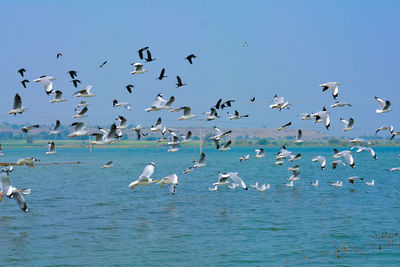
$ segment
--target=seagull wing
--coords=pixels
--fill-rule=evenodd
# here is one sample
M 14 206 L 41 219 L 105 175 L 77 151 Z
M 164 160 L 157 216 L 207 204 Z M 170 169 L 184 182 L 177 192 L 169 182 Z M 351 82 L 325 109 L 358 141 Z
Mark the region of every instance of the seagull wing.
M 384 101 L 380 98 L 375 96 L 375 100 L 377 101 L 379 105 L 382 110 L 384 109 L 386 104 L 385 105 L 385 101 Z
M 144 178 L 149 178 L 153 175 L 154 171 L 154 165 L 150 164 L 148 164 L 144 169 L 142 173 L 139 178 L 139 179 Z
M 243 189 L 248 190 L 247 186 L 246 185 L 242 179 L 237 175 L 240 173 L 234 172 L 230 172 L 228 173 L 230 178 L 236 183 L 240 185 Z
M 22 102 L 21 98 L 18 93 L 15 95 L 13 108 L 16 109 L 17 109 L 21 108 L 22 104 Z

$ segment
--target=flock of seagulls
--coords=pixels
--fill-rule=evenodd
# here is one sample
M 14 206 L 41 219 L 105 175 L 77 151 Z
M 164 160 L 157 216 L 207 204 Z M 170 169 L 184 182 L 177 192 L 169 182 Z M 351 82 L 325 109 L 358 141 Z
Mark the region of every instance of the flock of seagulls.
M 121 115 L 114 119 L 118 122 L 113 122 L 109 129 L 98 126 L 96 132 L 92 132 L 84 122 L 78 120 L 69 125 L 75 129 L 68 135 L 72 138 L 78 136 L 89 136 L 95 138 L 90 141 L 91 145 L 105 145 L 118 142 L 128 128 L 128 120 Z M 157 142 L 165 142 L 169 147 L 168 152 L 178 152 L 182 144 L 191 142 L 192 132 L 180 133 L 173 129 L 163 125 L 161 116 L 158 116 L 156 123 L 147 129 L 138 124 L 130 130 L 135 131 L 138 141 L 143 136 L 147 136 L 150 132 L 160 134 L 160 138 Z M 350 141 L 354 146 L 347 150 L 340 151 L 334 148 L 331 165 L 332 169 L 342 168 L 348 165 L 352 168 L 356 168 L 352 150 L 356 149 L 356 153 L 368 152 L 375 161 L 378 157 L 370 146 L 370 142 L 361 138 L 356 138 Z M 132 190 L 139 186 L 148 186 L 152 184 L 159 184 L 162 189 L 167 184 L 171 194 L 175 194 L 176 188 L 179 183 L 178 175 L 174 173 L 158 179 L 152 177 L 154 173 L 156 164 L 150 161 L 144 168 L 139 177 L 127 186 Z M 271 184 L 257 183 L 248 187 L 238 172 L 225 172 L 217 171 L 217 179 L 208 190 L 216 191 L 225 186 L 232 190 L 239 187 L 245 190 L 252 188 L 260 192 L 271 190 Z M 16 199 L 18 206 L 27 213 L 28 209 L 23 196 L 31 193 L 31 189 L 19 189 L 11 185 L 9 176 L 14 170 L 12 165 L 1 168 L 1 187 L 0 202 L 4 196 Z M 198 118 L 192 111 L 190 106 L 174 107 L 175 95 L 165 99 L 160 92 L 145 112 L 184 112 L 177 120 L 188 120 Z M 73 118 L 80 119 L 88 117 L 89 106 L 88 99 L 95 97 L 90 84 L 75 92 L 72 96 L 84 99 L 75 108 Z M 233 130 L 223 130 L 213 125 L 215 134 L 208 138 L 214 141 L 216 149 L 221 152 L 232 150 L 232 141 L 229 137 Z M 55 95 L 49 102 L 53 104 L 69 101 L 63 97 L 63 91 L 53 89 L 54 77 L 44 75 L 32 81 L 41 83 L 47 95 Z M 206 121 L 220 120 L 222 110 L 234 107 L 236 100 L 219 98 L 209 111 L 202 113 Z M 146 75 L 150 72 L 145 69 L 143 63 L 148 64 L 156 60 L 150 51 L 150 47 L 146 46 L 136 51 L 143 62 L 135 62 L 131 63 L 134 69 L 130 74 L 135 75 Z M 310 120 L 324 125 L 325 129 L 329 131 L 331 123 L 330 113 L 324 105 L 320 111 L 300 114 L 300 120 Z M 350 103 L 338 101 L 340 82 L 327 82 L 320 85 L 323 92 L 330 89 L 335 103 L 329 106 L 333 108 L 353 107 Z M 277 153 L 274 165 L 283 165 L 287 160 L 289 164 L 302 158 L 301 154 L 290 151 L 284 144 Z M 283 97 L 275 94 L 270 105 L 265 107 L 273 110 L 289 110 L 292 104 Z M 300 179 L 300 164 L 287 167 L 290 174 L 285 185 L 293 188 Z M 25 113 L 29 108 L 23 107 L 21 96 L 16 92 L 13 107 L 8 113 L 15 116 Z M 207 166 L 205 153 L 201 153 L 199 161 L 192 161 L 191 165 L 182 172 L 186 175 L 196 170 Z M 379 114 L 390 112 L 390 101 L 374 96 L 380 108 L 375 111 Z M 328 160 L 325 156 L 315 155 L 311 160 L 318 163 L 323 172 L 326 168 Z M 345 132 L 353 130 L 355 121 L 351 116 L 348 120 L 340 117 Z M 78 79 L 78 71 L 70 70 L 66 73 L 72 78 L 71 82 L 76 89 L 82 82 Z M 18 160 L 16 164 L 33 167 L 39 159 L 35 158 L 24 158 Z M 235 108 L 233 114 L 229 114 L 228 120 L 248 119 L 250 114 L 242 114 Z M 133 110 L 131 104 L 114 99 L 111 104 L 116 108 L 121 107 L 129 111 Z M 389 130 L 393 138 L 400 134 L 391 125 L 378 127 L 376 134 L 385 130 Z M 263 147 L 254 149 L 254 159 L 261 160 L 267 156 Z M 27 70 L 22 68 L 17 71 L 23 79 L 21 83 L 25 89 L 30 81 L 24 76 Z M 60 133 L 61 122 L 57 120 L 53 129 L 49 132 L 49 136 L 54 136 Z M 57 154 L 55 141 L 49 141 L 47 155 Z M 299 144 L 304 142 L 302 129 L 298 129 L 294 144 Z M 345 179 L 352 184 L 365 180 L 363 177 L 353 176 Z M 194 64 L 197 57 L 194 53 L 184 58 L 190 65 Z M 181 77 L 176 74 L 176 88 L 186 86 Z M 162 68 L 156 79 L 163 80 L 167 78 L 166 69 Z M 242 165 L 252 158 L 249 153 L 238 158 Z M 26 133 L 35 128 L 39 128 L 39 125 L 27 125 L 20 129 Z M 277 128 L 278 132 L 293 126 L 292 122 L 288 122 Z M 105 169 L 114 167 L 113 161 L 108 161 L 100 168 Z M 343 181 L 329 182 L 333 187 L 343 187 Z M 129 84 L 124 87 L 130 95 L 133 91 L 134 85 Z M 364 183 L 369 186 L 375 186 L 375 179 Z M 249 100 L 249 104 L 255 103 L 256 99 L 253 95 Z M 311 186 L 316 187 L 320 185 L 318 178 Z M 108 61 L 106 59 L 98 68 L 104 68 Z M 400 167 L 386 169 L 392 171 L 400 171 Z M 0 144 L 0 156 L 5 156 L 2 150 Z M 60 58 L 63 54 L 57 53 L 56 58 Z M 248 47 L 246 41 L 243 46 Z

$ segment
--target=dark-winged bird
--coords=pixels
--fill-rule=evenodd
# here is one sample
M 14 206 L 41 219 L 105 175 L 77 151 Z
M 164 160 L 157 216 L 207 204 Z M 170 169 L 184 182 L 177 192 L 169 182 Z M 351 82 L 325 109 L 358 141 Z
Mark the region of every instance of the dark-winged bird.
M 143 59 L 143 51 L 147 50 L 149 47 L 145 47 L 140 49 L 139 48 L 138 52 L 140 59 L 144 60 Z
M 100 68 L 102 68 L 107 62 L 108 61 L 104 61 L 99 67 Z
M 192 59 L 197 57 L 193 54 L 191 54 L 184 59 L 189 60 L 187 61 L 191 64 L 193 64 Z
M 22 84 L 25 89 L 26 87 L 26 83 L 29 83 L 29 80 L 25 79 L 26 80 L 21 81 L 21 85 Z
M 57 59 L 62 56 L 62 53 L 57 53 L 56 57 Z
M 183 84 L 181 79 L 178 75 L 177 78 L 177 84 L 176 82 L 177 88 L 183 86 L 187 84 Z
M 21 76 L 24 77 L 24 72 L 25 72 L 27 71 L 23 68 L 20 69 L 16 72 L 20 73 Z
M 152 57 L 150 50 L 147 50 L 147 58 L 145 60 L 146 62 L 150 62 L 155 60 L 157 59 L 153 58 Z
M 129 93 L 132 93 L 132 88 L 135 86 L 131 84 L 129 84 L 125 87 Z
M 164 75 L 165 73 L 165 69 L 164 67 L 161 71 L 161 72 L 158 78 L 156 79 L 162 80 L 164 78 L 169 77 Z
M 253 97 L 249 99 L 251 100 L 249 101 L 254 102 L 255 101 L 255 97 Z
M 71 77 L 73 80 L 77 75 L 77 71 L 71 70 L 69 71 L 68 72 L 68 73 Z
M 77 79 L 75 79 L 71 81 L 73 83 L 74 87 L 78 88 L 77 87 L 79 82 L 80 85 L 81 81 Z
M 219 109 L 222 101 L 222 98 L 220 98 L 217 102 L 215 106 L 213 106 L 217 109 Z

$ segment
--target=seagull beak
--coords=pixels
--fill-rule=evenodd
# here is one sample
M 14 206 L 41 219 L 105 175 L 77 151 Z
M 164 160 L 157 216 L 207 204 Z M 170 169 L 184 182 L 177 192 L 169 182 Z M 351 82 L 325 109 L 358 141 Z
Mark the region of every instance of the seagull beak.
M 40 82 L 40 79 L 35 79 L 34 82 Z

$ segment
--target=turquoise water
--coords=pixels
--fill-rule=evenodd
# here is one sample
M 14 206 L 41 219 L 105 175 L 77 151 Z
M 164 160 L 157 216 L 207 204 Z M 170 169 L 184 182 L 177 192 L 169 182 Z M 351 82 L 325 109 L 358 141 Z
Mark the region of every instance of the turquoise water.
M 348 166 L 332 170 L 328 164 L 326 170 L 322 171 L 317 163 L 311 161 L 312 155 L 332 156 L 332 148 L 288 148 L 292 151 L 302 153 L 302 159 L 293 164 L 273 165 L 278 148 L 266 148 L 266 158 L 260 159 L 251 158 L 248 162 L 240 163 L 237 158 L 248 153 L 253 156 L 252 148 L 238 148 L 222 153 L 211 149 L 205 150 L 207 166 L 185 175 L 181 172 L 200 156 L 191 149 L 183 149 L 175 153 L 169 153 L 162 149 L 95 149 L 92 156 L 85 149 L 58 149 L 58 155 L 45 157 L 46 148 L 39 150 L 7 149 L 1 161 L 14 161 L 19 158 L 34 156 L 45 162 L 84 161 L 83 165 L 59 165 L 37 166 L 33 169 L 25 167 L 16 167 L 10 181 L 17 187 L 32 189 L 32 195 L 25 196 L 29 209 L 28 213 L 21 212 L 14 201 L 6 198 L 0 203 L 1 266 L 18 265 L 43 266 L 47 265 L 126 266 L 208 266 L 248 266 L 349 265 L 353 266 L 380 265 L 398 265 L 400 261 L 400 230 L 398 224 L 400 220 L 400 181 L 399 172 L 388 172 L 383 169 L 400 166 L 400 148 L 375 148 L 379 160 L 375 160 L 367 153 L 355 154 L 356 169 L 352 169 Z M 147 187 L 139 186 L 130 192 L 128 184 L 139 176 L 146 164 L 151 161 L 156 163 L 154 178 L 161 177 L 174 173 L 178 174 L 180 182 L 173 197 L 167 189 L 154 184 Z M 265 192 L 249 190 L 221 188 L 218 192 L 210 192 L 207 188 L 217 181 L 217 170 L 226 171 L 238 171 L 247 184 L 270 183 L 272 189 Z M 294 188 L 288 188 L 284 184 L 290 175 L 286 168 L 296 164 L 300 164 L 302 180 L 296 182 Z M 344 180 L 354 174 L 369 180 L 375 179 L 375 187 L 366 186 L 361 180 L 353 185 Z M 116 167 L 109 169 L 101 169 L 102 164 L 112 159 Z M 334 188 L 328 183 L 343 179 L 343 188 Z M 314 188 L 308 183 L 320 179 L 320 187 Z

